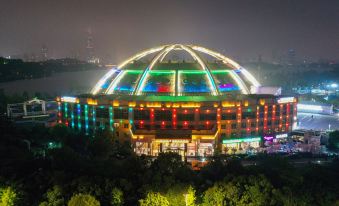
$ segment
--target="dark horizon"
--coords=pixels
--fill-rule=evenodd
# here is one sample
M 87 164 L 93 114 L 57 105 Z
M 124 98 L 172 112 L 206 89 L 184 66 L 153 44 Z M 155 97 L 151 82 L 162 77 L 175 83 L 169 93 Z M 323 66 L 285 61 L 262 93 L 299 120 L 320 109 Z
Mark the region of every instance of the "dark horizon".
M 87 32 L 88 28 L 92 29 L 95 54 L 99 57 L 116 63 L 141 50 L 165 43 L 193 43 L 217 50 L 238 60 L 257 59 L 260 54 L 263 60 L 270 60 L 287 54 L 288 50 L 293 49 L 296 54 L 296 59 L 316 61 L 320 59 L 339 61 L 339 1 L 313 1 L 308 0 L 292 1 L 277 0 L 273 1 L 213 1 L 213 3 L 206 1 L 137 1 L 69 1 L 61 0 L 56 2 L 37 0 L 33 0 L 28 3 L 16 0 L 1 0 L 2 8 L 0 15 L 0 25 L 1 29 L 0 42 L 0 56 L 32 54 L 39 55 L 43 45 L 47 45 L 49 57 L 57 58 L 78 56 L 82 59 L 85 55 Z

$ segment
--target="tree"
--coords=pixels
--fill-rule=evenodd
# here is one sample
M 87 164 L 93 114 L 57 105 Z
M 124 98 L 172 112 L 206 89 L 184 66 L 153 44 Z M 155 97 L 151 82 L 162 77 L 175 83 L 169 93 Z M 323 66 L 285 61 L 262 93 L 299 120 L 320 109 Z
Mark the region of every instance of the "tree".
M 152 189 L 159 191 L 167 191 L 173 184 L 180 183 L 190 182 L 193 176 L 193 172 L 182 160 L 180 155 L 172 152 L 166 153 L 160 153 L 156 160 L 152 162 L 150 169 L 151 174 L 148 174 L 150 178 L 148 181 L 152 183 Z
M 247 205 L 252 206 L 277 205 L 276 191 L 270 183 L 265 177 L 260 175 L 261 176 L 251 176 L 229 177 L 221 182 L 217 182 L 214 186 L 205 191 L 203 198 L 203 205 L 213 205 L 217 206 L 232 205 L 239 205 L 243 206 Z
M 168 199 L 170 206 L 194 206 L 195 204 L 195 199 L 196 199 L 194 187 L 182 184 L 177 184 L 172 186 L 171 186 L 165 194 L 164 194 L 167 199 Z
M 65 205 L 64 197 L 62 195 L 62 190 L 60 186 L 54 186 L 53 188 L 47 191 L 46 198 L 47 200 L 40 203 L 39 206 L 61 206 Z
M 70 206 L 100 206 L 100 202 L 97 200 L 92 196 L 88 194 L 82 194 L 81 193 L 73 195 L 71 199 L 69 200 L 67 205 Z
M 0 188 L 0 206 L 12 206 L 16 205 L 16 204 L 18 200 L 17 193 L 16 194 L 15 190 L 11 187 Z
M 124 204 L 123 193 L 119 188 L 114 187 L 112 190 L 111 203 L 112 206 L 122 206 Z
M 195 193 L 195 189 L 191 186 L 189 186 L 187 193 L 185 197 L 186 206 L 195 206 L 196 197 Z
M 210 205 L 219 206 L 223 206 L 226 198 L 225 190 L 226 191 L 225 185 L 219 182 L 220 183 L 216 183 L 213 187 L 208 188 L 204 193 L 203 198 L 203 205 L 207 205 L 206 206 Z
M 140 206 L 168 206 L 170 205 L 169 202 L 166 197 L 165 197 L 159 193 L 149 192 L 146 197 L 147 198 L 139 200 Z
M 97 135 L 96 135 L 94 139 L 90 142 L 89 146 L 89 150 L 93 157 L 97 159 L 101 159 L 102 160 L 107 159 L 113 154 L 114 148 L 114 144 L 113 140 L 111 136 L 106 134 L 107 133 L 101 133 Z
M 339 149 L 339 130 L 335 130 L 337 131 L 334 131 L 329 134 L 328 145 L 329 149 Z

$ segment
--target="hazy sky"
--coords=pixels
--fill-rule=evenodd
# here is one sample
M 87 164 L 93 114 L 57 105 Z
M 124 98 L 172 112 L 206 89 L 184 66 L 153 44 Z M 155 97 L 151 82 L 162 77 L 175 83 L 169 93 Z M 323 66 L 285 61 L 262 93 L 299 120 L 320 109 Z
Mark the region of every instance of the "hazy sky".
M 86 44 L 86 29 L 92 27 L 96 54 L 117 62 L 140 50 L 164 43 L 194 43 L 220 51 L 237 59 L 257 58 L 260 53 L 266 59 L 271 59 L 273 53 L 279 55 L 286 53 L 288 49 L 295 48 L 298 59 L 306 57 L 315 60 L 323 58 L 339 61 L 339 0 L 261 0 L 236 0 L 232 1 L 220 0 L 120 0 L 21 0 L 0 0 L 0 56 L 29 53 L 34 53 L 38 54 L 43 44 L 48 45 L 49 55 L 56 58 L 74 55 L 78 53 L 84 55 Z

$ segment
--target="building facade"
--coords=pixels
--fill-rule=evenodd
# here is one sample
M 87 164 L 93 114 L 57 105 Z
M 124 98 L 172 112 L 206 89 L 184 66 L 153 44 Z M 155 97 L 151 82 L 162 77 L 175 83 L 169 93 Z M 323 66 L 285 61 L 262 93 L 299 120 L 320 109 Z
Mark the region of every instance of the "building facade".
M 250 93 L 257 90 L 253 87 L 262 87 L 249 72 L 225 56 L 202 47 L 187 45 L 176 44 L 174 45 L 166 45 L 147 50 L 132 57 L 108 72 L 95 86 L 89 94 L 72 97 L 68 96 L 58 97 L 58 122 L 90 135 L 101 129 L 110 129 L 116 137 L 123 141 L 130 141 L 136 153 L 145 155 L 156 156 L 161 152 L 176 152 L 185 157 L 191 157 L 212 156 L 216 150 L 223 153 L 229 153 L 257 151 L 263 146 L 264 137 L 285 134 L 291 130 L 296 118 L 297 106 L 297 99 L 293 97 L 276 96 L 272 94 Z M 174 62 L 166 59 L 170 52 L 181 50 L 188 52 L 192 57 L 191 61 Z M 210 62 L 203 58 L 201 53 L 215 57 L 215 61 Z M 143 62 L 139 59 L 151 54 L 153 54 L 151 61 Z

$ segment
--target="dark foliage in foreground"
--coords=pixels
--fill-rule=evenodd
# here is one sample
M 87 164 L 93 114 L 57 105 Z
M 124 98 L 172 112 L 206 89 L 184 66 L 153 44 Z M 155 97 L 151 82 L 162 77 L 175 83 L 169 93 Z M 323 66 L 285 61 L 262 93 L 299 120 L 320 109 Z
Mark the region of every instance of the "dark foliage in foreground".
M 258 158 L 256 166 L 243 167 L 240 161 L 231 158 L 217 157 L 199 172 L 191 170 L 189 166 L 181 160 L 180 156 L 172 153 L 162 154 L 156 159 L 134 156 L 129 143 L 119 142 L 107 131 L 99 132 L 95 138 L 75 133 L 61 124 L 51 129 L 43 128 L 19 129 L 14 127 L 9 122 L 1 121 L 0 130 L 0 194 L 10 200 L 15 201 L 14 205 L 78 205 L 83 201 L 89 201 L 96 205 L 100 202 L 101 205 L 149 205 L 155 201 L 155 205 L 264 205 L 337 205 L 339 198 L 339 162 L 335 161 L 329 165 L 323 166 L 311 164 L 296 168 L 289 164 L 288 160 L 280 157 L 268 156 Z M 48 148 L 49 143 L 62 143 L 62 148 Z

